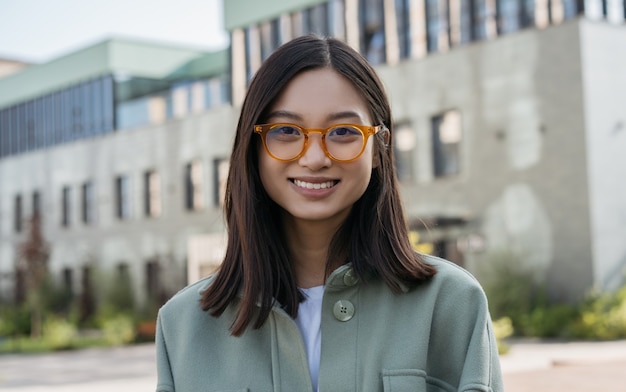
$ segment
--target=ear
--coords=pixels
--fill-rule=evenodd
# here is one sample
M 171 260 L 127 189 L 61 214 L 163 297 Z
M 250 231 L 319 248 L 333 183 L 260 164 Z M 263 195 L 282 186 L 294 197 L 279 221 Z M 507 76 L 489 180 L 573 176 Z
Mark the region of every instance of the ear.
M 373 163 L 373 168 L 378 168 L 381 163 L 381 157 L 384 152 L 389 146 L 391 137 L 389 129 L 385 127 L 379 131 L 375 136 L 376 138 L 380 138 L 380 142 L 376 143 L 376 147 L 374 152 Z
M 377 133 L 377 137 L 381 138 L 383 146 L 386 148 L 389 147 L 391 139 L 391 135 L 389 130 L 386 126 L 382 126 L 384 127 Z

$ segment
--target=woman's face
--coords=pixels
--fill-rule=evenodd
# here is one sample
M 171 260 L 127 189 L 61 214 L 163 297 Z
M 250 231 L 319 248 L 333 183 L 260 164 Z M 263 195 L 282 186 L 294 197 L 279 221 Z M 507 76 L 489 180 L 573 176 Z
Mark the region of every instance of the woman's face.
M 322 221 L 326 220 L 339 224 L 347 217 L 353 204 L 363 195 L 370 181 L 373 163 L 373 137 L 369 138 L 362 154 L 357 160 L 347 163 L 342 163 L 332 160 L 324 153 L 320 133 L 310 133 L 308 149 L 299 159 L 289 162 L 282 162 L 270 157 L 262 146 L 259 156 L 259 170 L 262 183 L 269 196 L 294 219 L 306 221 Z M 322 68 L 299 73 L 289 82 L 270 108 L 266 123 L 290 123 L 306 128 L 320 128 L 325 129 L 336 124 L 350 124 L 374 126 L 364 99 L 347 79 L 331 68 Z

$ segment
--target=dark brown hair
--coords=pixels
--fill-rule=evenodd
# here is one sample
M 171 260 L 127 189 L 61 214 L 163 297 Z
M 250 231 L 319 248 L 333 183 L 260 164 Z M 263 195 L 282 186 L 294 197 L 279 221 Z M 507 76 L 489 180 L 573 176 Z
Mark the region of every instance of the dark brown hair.
M 374 159 L 379 163 L 373 168 L 370 182 L 364 194 L 354 205 L 350 214 L 333 238 L 327 260 L 335 260 L 335 264 L 327 263 L 327 274 L 339 264 L 350 262 L 359 278 L 366 280 L 376 277 L 381 277 L 394 292 L 400 292 L 403 285 L 413 286 L 435 274 L 434 267 L 423 262 L 413 250 L 408 237 L 408 230 L 398 189 L 393 161 L 393 149 L 388 147 L 393 133 L 390 107 L 382 84 L 374 70 L 360 54 L 338 39 L 303 36 L 282 45 L 263 63 L 251 83 L 243 104 L 237 128 L 225 196 L 225 214 L 228 232 L 227 248 L 225 258 L 211 285 L 204 291 L 201 301 L 202 309 L 214 316 L 220 316 L 230 304 L 238 303 L 237 315 L 231 327 L 231 334 L 240 336 L 254 319 L 254 329 L 261 327 L 268 317 L 273 305 L 279 305 L 292 317 L 296 318 L 301 295 L 296 286 L 282 224 L 280 208 L 267 194 L 261 182 L 258 169 L 259 137 L 253 134 L 253 125 L 261 122 L 277 96 L 294 76 L 306 70 L 328 67 L 343 75 L 364 97 L 375 125 L 383 124 L 389 129 L 388 138 L 375 137 Z

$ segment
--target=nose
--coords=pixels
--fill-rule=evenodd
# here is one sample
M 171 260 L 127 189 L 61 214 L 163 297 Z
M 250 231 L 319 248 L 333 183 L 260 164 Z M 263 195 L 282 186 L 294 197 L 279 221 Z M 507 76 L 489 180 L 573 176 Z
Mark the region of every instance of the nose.
M 313 171 L 316 171 L 329 166 L 332 164 L 332 160 L 325 153 L 322 143 L 322 136 L 317 134 L 313 135 L 309 135 L 308 142 L 304 154 L 299 158 L 298 163 L 302 166 L 307 167 Z

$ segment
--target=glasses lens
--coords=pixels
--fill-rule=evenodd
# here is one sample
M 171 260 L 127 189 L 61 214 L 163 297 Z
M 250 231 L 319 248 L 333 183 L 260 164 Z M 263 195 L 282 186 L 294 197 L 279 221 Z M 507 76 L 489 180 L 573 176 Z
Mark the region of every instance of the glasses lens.
M 360 129 L 352 126 L 339 126 L 331 129 L 326 135 L 325 141 L 328 152 L 337 159 L 342 160 L 349 160 L 354 158 L 359 155 L 364 145 L 364 135 Z
M 305 137 L 303 131 L 294 126 L 284 125 L 276 125 L 267 132 L 265 141 L 267 147 L 271 154 L 280 159 L 288 160 L 294 158 L 301 152 L 304 145 Z

